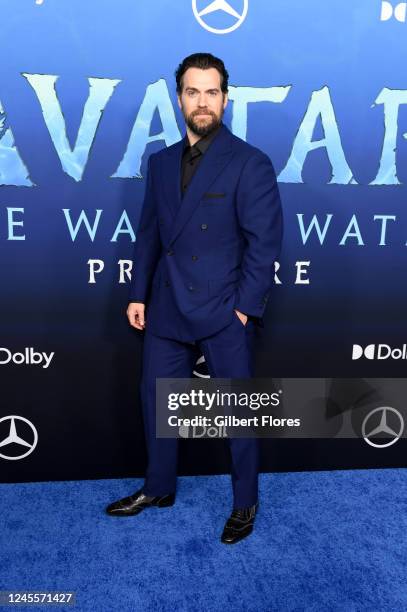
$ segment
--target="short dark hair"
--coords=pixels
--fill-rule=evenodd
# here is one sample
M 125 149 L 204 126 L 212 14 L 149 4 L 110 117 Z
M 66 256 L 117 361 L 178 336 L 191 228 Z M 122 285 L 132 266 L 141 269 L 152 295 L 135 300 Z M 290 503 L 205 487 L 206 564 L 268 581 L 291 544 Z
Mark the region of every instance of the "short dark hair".
M 221 90 L 224 94 L 228 92 L 228 81 L 229 75 L 222 60 L 209 53 L 194 53 L 194 54 L 187 56 L 179 65 L 175 72 L 176 82 L 176 90 L 178 94 L 181 94 L 183 86 L 182 78 L 187 69 L 193 67 L 203 69 L 216 68 L 221 76 Z

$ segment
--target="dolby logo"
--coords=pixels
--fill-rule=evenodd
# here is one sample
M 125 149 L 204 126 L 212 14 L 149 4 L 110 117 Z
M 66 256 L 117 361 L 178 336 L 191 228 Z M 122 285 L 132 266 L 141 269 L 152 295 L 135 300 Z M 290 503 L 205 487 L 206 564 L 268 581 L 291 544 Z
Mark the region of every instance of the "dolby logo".
M 7 348 L 3 347 L 0 347 L 0 365 L 3 365 L 12 363 L 16 365 L 33 365 L 42 367 L 44 369 L 48 368 L 54 356 L 54 352 L 48 353 L 35 351 L 33 347 L 25 347 L 23 352 L 13 352 Z
M 381 8 L 381 13 L 380 17 L 381 21 L 387 21 L 393 18 L 398 21 L 404 23 L 406 20 L 406 15 L 407 3 L 405 2 L 394 3 L 387 1 L 382 1 Z
M 392 359 L 396 360 L 403 359 L 407 359 L 407 345 L 403 344 L 401 347 L 393 348 L 386 344 L 370 344 L 364 348 L 358 344 L 354 344 L 352 351 L 352 360 L 360 359 L 363 356 L 370 360 L 381 360 Z

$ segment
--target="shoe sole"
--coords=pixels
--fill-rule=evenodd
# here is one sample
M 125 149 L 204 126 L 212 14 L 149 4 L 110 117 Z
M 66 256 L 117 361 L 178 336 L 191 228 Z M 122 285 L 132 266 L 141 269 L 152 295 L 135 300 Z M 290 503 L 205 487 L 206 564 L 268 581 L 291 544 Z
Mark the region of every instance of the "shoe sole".
M 106 509 L 106 513 L 110 516 L 119 516 L 121 517 L 134 516 L 146 509 L 155 507 L 160 508 L 169 507 L 175 504 L 175 499 L 160 499 L 157 503 L 150 505 L 138 508 L 134 511 L 130 512 L 124 512 L 119 510 L 117 511 L 110 511 Z

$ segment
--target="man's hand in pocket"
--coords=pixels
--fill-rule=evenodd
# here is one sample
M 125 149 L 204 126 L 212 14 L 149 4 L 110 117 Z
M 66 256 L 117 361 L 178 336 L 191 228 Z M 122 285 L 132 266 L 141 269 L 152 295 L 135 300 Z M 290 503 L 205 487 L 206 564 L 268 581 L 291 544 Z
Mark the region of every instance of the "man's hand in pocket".
M 248 317 L 246 314 L 242 313 L 239 311 L 235 309 L 235 312 L 241 321 L 243 325 L 246 325 L 248 318 Z

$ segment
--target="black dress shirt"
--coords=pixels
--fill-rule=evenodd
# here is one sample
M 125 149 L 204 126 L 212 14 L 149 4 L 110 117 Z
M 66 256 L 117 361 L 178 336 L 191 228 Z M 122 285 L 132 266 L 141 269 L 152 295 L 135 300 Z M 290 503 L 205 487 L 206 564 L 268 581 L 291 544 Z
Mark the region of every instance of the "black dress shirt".
M 219 131 L 222 125 L 222 121 L 218 127 L 213 130 L 212 132 L 205 136 L 200 138 L 194 145 L 190 146 L 190 145 L 187 133 L 184 138 L 181 168 L 181 194 L 184 195 L 187 188 L 200 163 L 205 152 Z

